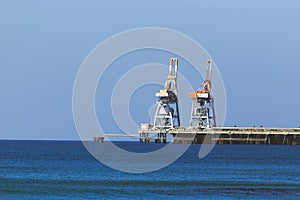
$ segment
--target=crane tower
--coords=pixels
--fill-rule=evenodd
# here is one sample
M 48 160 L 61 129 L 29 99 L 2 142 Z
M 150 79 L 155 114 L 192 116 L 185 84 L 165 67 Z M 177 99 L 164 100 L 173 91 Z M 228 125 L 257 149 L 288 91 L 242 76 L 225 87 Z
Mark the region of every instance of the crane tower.
M 179 111 L 178 103 L 177 82 L 178 59 L 179 58 L 170 58 L 169 71 L 169 73 L 166 80 L 165 87 L 164 89 L 160 90 L 160 92 L 156 93 L 156 97 L 158 97 L 157 103 L 157 107 L 154 119 L 153 129 L 160 130 L 170 130 L 174 128 L 176 126 L 180 126 L 180 122 Z
M 205 79 L 203 83 L 199 88 L 199 89 L 194 92 L 189 94 L 189 97 L 191 97 L 193 101 L 192 106 L 190 121 L 190 127 L 194 129 L 208 129 L 216 126 L 216 120 L 214 106 L 214 99 L 211 90 L 212 67 L 212 60 L 208 60 L 207 62 L 206 69 L 206 75 Z

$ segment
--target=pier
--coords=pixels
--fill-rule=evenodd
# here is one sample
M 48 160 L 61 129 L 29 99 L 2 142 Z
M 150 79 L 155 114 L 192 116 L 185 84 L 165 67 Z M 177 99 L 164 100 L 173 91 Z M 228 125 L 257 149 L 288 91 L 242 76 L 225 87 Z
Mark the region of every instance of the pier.
M 150 139 L 149 134 L 158 134 L 156 135 L 165 134 L 163 135 L 169 134 L 173 135 L 172 143 L 179 144 L 263 144 L 286 145 L 300 145 L 300 128 L 265 128 L 261 127 L 257 128 L 253 127 L 214 127 L 209 129 L 197 130 L 190 129 L 189 127 L 179 127 L 168 131 L 168 132 L 157 130 L 140 130 L 139 133 L 140 137 L 140 141 L 148 141 L 145 143 L 150 143 Z M 159 143 L 156 141 L 163 137 L 159 137 L 155 139 L 155 143 Z
M 151 135 L 156 134 L 157 136 L 154 143 L 160 143 L 161 139 L 165 144 L 167 134 L 171 134 L 173 136 L 172 143 L 181 144 L 263 144 L 290 145 L 300 145 L 300 128 L 271 128 L 257 127 L 221 127 L 217 125 L 214 104 L 214 97 L 212 91 L 212 60 L 208 60 L 206 66 L 206 75 L 204 80 L 198 89 L 188 95 L 192 100 L 192 107 L 189 126 L 180 126 L 180 118 L 178 110 L 177 76 L 178 64 L 178 58 L 170 58 L 169 73 L 166 80 L 165 88 L 158 93 L 156 93 L 157 101 L 157 109 L 154 118 L 154 124 L 141 124 L 141 129 L 139 130 L 140 142 L 150 143 Z
M 172 143 L 177 144 L 249 144 L 290 145 L 300 145 L 300 128 L 276 128 L 254 127 L 221 127 L 217 125 L 217 119 L 215 114 L 214 101 L 211 84 L 212 78 L 212 60 L 208 60 L 206 66 L 206 74 L 205 79 L 198 89 L 188 95 L 192 100 L 192 107 L 189 125 L 187 126 L 181 126 L 178 99 L 177 84 L 178 58 L 170 58 L 169 67 L 169 72 L 167 76 L 164 88 L 156 93 L 157 101 L 156 100 L 157 108 L 154 117 L 153 124 L 143 123 L 137 135 L 135 134 L 106 134 L 107 137 L 132 137 L 139 138 L 139 142 L 149 144 L 153 138 L 155 143 L 167 143 L 167 136 L 168 134 L 173 136 Z M 94 137 L 94 141 L 99 143 L 104 141 L 104 137 Z

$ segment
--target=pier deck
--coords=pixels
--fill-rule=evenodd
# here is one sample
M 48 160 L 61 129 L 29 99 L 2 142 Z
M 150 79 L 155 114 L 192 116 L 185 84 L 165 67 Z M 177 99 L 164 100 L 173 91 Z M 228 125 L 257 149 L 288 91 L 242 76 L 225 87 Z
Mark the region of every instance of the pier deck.
M 141 142 L 144 141 L 148 144 L 150 141 L 149 134 L 157 133 L 158 137 L 155 141 L 158 141 L 161 136 L 165 139 L 165 134 L 172 134 L 173 138 L 172 143 L 181 143 L 188 144 L 186 143 L 203 144 L 211 144 L 215 143 L 220 144 L 273 144 L 296 145 L 300 145 L 300 128 L 275 128 L 253 127 L 216 127 L 209 129 L 199 129 L 195 130 L 188 127 L 180 127 L 170 130 L 140 130 L 139 133 Z

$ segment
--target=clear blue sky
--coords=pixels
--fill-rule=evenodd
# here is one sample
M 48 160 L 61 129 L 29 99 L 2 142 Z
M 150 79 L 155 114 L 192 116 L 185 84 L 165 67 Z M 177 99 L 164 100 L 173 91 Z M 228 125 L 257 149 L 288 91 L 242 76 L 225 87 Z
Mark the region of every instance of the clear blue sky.
M 91 50 L 99 43 L 113 34 L 133 28 L 150 26 L 170 28 L 189 35 L 206 48 L 217 64 L 224 80 L 227 96 L 227 112 L 226 125 L 253 126 L 296 127 L 300 126 L 300 58 L 299 54 L 300 48 L 300 1 L 253 0 L 249 1 L 231 0 L 183 1 L 179 4 L 175 1 L 120 1 L 62 1 L 58 0 L 40 1 L 29 0 L 25 1 L 3 0 L 0 4 L 0 89 L 1 93 L 0 116 L 0 139 L 78 139 L 72 116 L 72 90 L 75 77 L 80 65 Z

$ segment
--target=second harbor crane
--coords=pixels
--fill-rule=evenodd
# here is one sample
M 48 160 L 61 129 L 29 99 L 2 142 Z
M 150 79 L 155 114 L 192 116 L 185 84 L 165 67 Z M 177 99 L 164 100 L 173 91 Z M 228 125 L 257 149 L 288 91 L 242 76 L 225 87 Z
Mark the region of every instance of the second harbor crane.
M 216 120 L 214 106 L 214 100 L 211 89 L 212 67 L 212 60 L 208 60 L 207 62 L 206 69 L 206 74 L 205 79 L 203 83 L 199 88 L 199 89 L 194 92 L 189 94 L 189 97 L 191 97 L 193 101 L 192 106 L 190 121 L 190 124 L 189 124 L 192 129 L 208 129 L 216 126 Z

